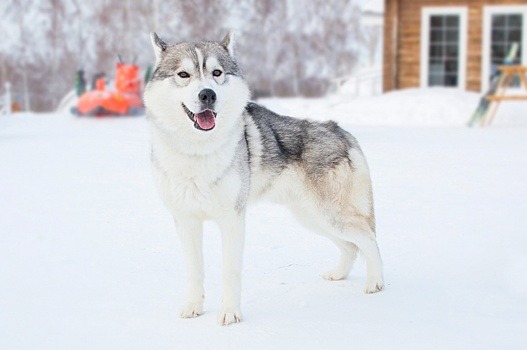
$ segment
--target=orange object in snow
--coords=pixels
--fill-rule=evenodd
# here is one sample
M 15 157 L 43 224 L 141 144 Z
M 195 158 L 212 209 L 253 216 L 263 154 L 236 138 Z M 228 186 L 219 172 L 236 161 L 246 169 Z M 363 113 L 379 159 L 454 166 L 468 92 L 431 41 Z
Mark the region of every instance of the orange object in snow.
M 96 90 L 99 91 L 104 91 L 105 89 L 105 79 L 103 78 L 98 78 L 96 81 Z
M 107 90 L 104 77 L 96 80 L 96 89 L 91 91 L 85 92 L 78 100 L 76 108 L 73 109 L 73 113 L 79 115 L 93 116 L 132 115 L 142 114 L 144 109 L 141 97 L 141 81 L 138 77 L 139 66 L 128 64 L 117 63 L 117 67 L 115 81 L 115 90 Z

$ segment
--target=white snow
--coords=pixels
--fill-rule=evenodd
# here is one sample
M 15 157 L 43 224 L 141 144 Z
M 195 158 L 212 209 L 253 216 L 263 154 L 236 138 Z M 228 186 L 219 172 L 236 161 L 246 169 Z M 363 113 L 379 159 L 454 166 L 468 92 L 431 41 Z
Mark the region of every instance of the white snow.
M 364 295 L 365 265 L 359 261 L 346 281 L 328 282 L 320 277 L 338 261 L 338 250 L 327 240 L 303 229 L 282 207 L 264 203 L 252 207 L 248 214 L 242 302 L 244 322 L 222 328 L 215 323 L 221 299 L 221 254 L 218 228 L 212 224 L 205 225 L 206 302 L 204 315 L 195 319 L 179 319 L 178 312 L 183 300 L 185 278 L 181 253 L 170 216 L 158 197 L 150 174 L 148 124 L 144 118 L 98 119 L 79 119 L 59 114 L 29 114 L 0 117 L 0 349 L 424 349 L 525 349 L 527 342 L 527 222 L 524 217 L 527 207 L 527 128 L 512 126 L 513 115 L 498 115 L 495 127 L 483 129 L 460 128 L 469 116 L 440 115 L 446 107 L 423 93 L 423 100 L 412 106 L 390 100 L 390 95 L 367 101 L 328 103 L 321 100 L 265 101 L 293 114 L 315 115 L 319 112 L 336 119 L 359 139 L 368 159 L 374 183 L 379 243 L 385 267 L 386 290 L 373 295 Z M 463 95 L 443 97 L 453 111 L 462 100 L 477 103 L 475 96 Z M 368 126 L 357 124 L 396 124 L 407 117 L 410 122 L 398 127 Z M 423 123 L 410 111 L 428 110 Z M 442 127 L 415 127 L 426 123 Z
M 265 99 L 258 101 L 279 113 L 290 115 L 298 115 L 308 118 L 322 120 L 331 119 L 343 123 L 350 123 L 358 125 L 441 127 L 462 126 L 466 125 L 472 114 L 476 109 L 480 100 L 480 94 L 448 88 L 407 89 L 394 91 L 378 96 L 356 98 L 346 94 L 346 86 L 344 86 L 341 95 L 318 99 L 293 98 L 289 99 Z M 527 104 L 523 101 L 518 102 L 506 101 L 501 104 L 497 111 L 495 119 L 495 126 L 499 127 L 506 126 L 510 127 L 527 126 Z

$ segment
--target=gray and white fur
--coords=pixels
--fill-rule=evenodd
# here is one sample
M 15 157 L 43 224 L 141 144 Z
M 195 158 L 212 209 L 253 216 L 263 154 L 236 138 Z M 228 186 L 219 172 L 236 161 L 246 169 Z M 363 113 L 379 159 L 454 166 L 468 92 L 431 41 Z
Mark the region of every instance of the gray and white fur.
M 249 102 L 250 92 L 235 58 L 233 36 L 230 32 L 221 42 L 190 42 L 168 45 L 153 33 L 151 37 L 156 57 L 156 65 L 152 79 L 146 87 L 144 100 L 152 128 L 152 158 L 154 173 L 162 198 L 172 213 L 181 243 L 187 268 L 187 297 L 181 313 L 181 317 L 195 317 L 203 313 L 204 290 L 203 285 L 204 273 L 202 243 L 202 229 L 204 220 L 215 220 L 221 229 L 223 256 L 223 299 L 217 322 L 223 325 L 240 321 L 241 274 L 245 229 L 245 215 L 248 202 L 263 199 L 287 205 L 298 220 L 310 229 L 329 238 L 340 249 L 340 258 L 337 266 L 323 276 L 330 281 L 347 278 L 359 251 L 364 254 L 367 264 L 366 293 L 375 293 L 383 288 L 382 264 L 376 240 L 372 189 L 368 166 L 356 139 L 332 121 L 323 123 L 278 115 L 255 103 Z

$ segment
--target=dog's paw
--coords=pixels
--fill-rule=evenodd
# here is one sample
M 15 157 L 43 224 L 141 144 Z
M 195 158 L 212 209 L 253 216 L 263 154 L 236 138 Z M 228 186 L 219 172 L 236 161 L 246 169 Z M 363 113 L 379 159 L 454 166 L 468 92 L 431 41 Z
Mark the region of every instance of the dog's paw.
M 366 286 L 365 293 L 370 294 L 374 293 L 379 292 L 383 289 L 384 285 L 384 283 L 382 279 L 378 280 L 368 281 Z
M 181 311 L 180 317 L 184 318 L 192 318 L 200 316 L 203 312 L 203 301 L 198 301 L 196 302 L 189 302 L 185 303 Z
M 327 272 L 323 275 L 323 278 L 330 281 L 336 281 L 344 279 L 347 277 L 347 273 L 337 268 L 338 269 L 334 269 Z
M 218 324 L 223 326 L 228 325 L 232 323 L 236 323 L 241 322 L 242 318 L 241 312 L 239 309 L 229 308 L 223 308 L 221 312 L 218 314 L 218 318 L 217 320 Z

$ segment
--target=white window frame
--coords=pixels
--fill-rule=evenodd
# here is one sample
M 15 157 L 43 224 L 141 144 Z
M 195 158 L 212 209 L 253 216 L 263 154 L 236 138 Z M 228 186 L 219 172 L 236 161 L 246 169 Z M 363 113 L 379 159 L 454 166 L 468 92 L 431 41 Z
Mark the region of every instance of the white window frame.
M 521 65 L 527 65 L 527 5 L 488 5 L 483 8 L 483 29 L 482 58 L 481 81 L 481 91 L 486 92 L 489 87 L 490 61 L 491 38 L 492 32 L 491 34 L 492 15 L 499 14 L 523 14 L 522 49 Z
M 428 87 L 429 62 L 429 47 L 430 25 L 430 17 L 434 15 L 459 15 L 460 23 L 459 32 L 460 30 L 458 57 L 458 83 L 456 87 L 452 87 L 450 88 L 466 89 L 466 85 L 467 41 L 467 24 L 468 8 L 465 6 L 458 6 L 448 7 L 423 7 L 421 13 L 421 34 L 420 77 L 420 85 L 423 89 Z

